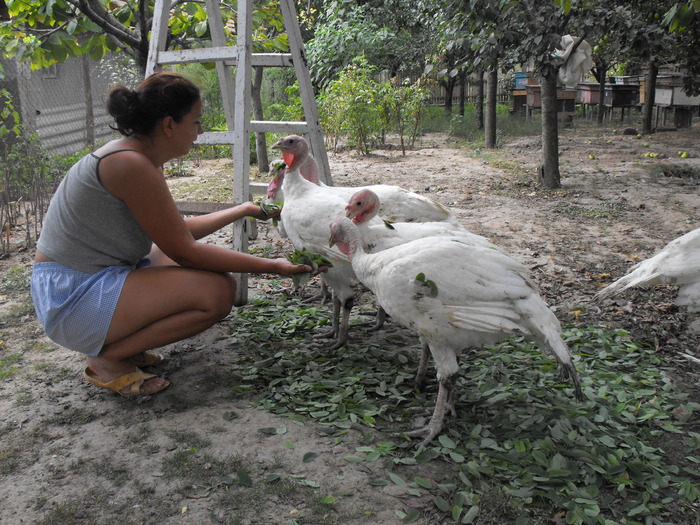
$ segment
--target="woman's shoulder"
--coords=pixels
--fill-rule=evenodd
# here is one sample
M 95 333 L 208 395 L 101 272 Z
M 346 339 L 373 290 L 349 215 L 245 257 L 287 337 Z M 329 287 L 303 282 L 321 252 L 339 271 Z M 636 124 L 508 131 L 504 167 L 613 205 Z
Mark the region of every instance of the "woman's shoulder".
M 120 139 L 108 142 L 93 152 L 92 155 L 100 159 L 119 153 L 124 153 L 128 156 L 133 156 L 128 153 L 135 153 L 142 158 L 144 154 L 141 149 Z

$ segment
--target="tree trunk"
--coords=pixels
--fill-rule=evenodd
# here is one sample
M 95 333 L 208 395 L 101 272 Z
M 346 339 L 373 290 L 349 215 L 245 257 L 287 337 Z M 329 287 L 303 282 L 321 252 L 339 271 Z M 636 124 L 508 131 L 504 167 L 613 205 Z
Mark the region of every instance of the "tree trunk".
M 262 121 L 264 118 L 261 96 L 261 91 L 264 71 L 264 67 L 254 67 L 254 74 L 251 94 L 252 110 L 254 119 Z M 269 171 L 268 167 L 269 163 L 267 151 L 267 147 L 265 133 L 259 132 L 255 134 L 256 140 L 256 148 L 258 169 L 260 173 L 266 173 Z
M 476 111 L 476 121 L 477 129 L 482 130 L 484 129 L 484 71 L 481 67 L 477 71 L 477 86 L 475 100 L 474 102 Z
M 466 72 L 463 68 L 459 74 L 459 89 L 460 87 L 459 96 L 459 113 L 462 118 L 465 114 L 466 87 L 467 81 L 466 83 L 467 77 Z
M 494 64 L 487 74 L 486 112 L 485 125 L 485 148 L 496 148 L 496 119 L 497 97 L 497 83 L 498 77 L 497 64 Z
M 546 188 L 553 189 L 561 187 L 559 167 L 557 104 L 557 82 L 558 72 L 556 68 L 551 68 L 542 76 L 541 83 L 542 125 L 542 164 L 539 171 L 541 184 Z
M 645 102 L 643 108 L 643 134 L 647 135 L 652 133 L 652 129 L 653 109 L 655 101 L 655 91 L 658 72 L 658 67 L 652 59 L 649 64 L 649 71 L 646 76 L 645 83 Z
M 597 108 L 597 123 L 602 126 L 605 111 L 604 100 L 606 81 L 608 66 L 606 62 L 601 60 L 602 61 L 596 62 L 596 68 L 598 72 L 599 90 L 599 100 Z
M 452 114 L 452 101 L 455 84 L 454 78 L 448 76 L 447 80 L 442 84 L 445 88 L 445 96 L 444 107 L 447 114 Z

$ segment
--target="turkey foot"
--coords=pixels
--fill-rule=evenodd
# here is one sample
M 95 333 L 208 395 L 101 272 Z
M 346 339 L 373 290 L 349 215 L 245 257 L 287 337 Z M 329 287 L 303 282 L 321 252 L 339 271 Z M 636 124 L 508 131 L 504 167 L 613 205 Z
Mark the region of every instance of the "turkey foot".
M 444 427 L 444 420 L 446 412 L 450 411 L 454 416 L 455 412 L 452 392 L 455 380 L 455 375 L 447 378 L 440 378 L 439 383 L 439 388 L 435 406 L 432 416 L 428 425 L 412 431 L 406 432 L 396 433 L 395 436 L 412 438 L 426 436 L 416 447 L 425 447 L 430 444 L 435 437 L 441 432 Z

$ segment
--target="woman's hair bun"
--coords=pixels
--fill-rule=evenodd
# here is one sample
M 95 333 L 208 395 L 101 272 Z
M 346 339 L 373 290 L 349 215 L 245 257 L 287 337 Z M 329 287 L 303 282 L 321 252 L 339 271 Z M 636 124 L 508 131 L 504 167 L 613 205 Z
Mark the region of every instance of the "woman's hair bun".
M 116 122 L 113 128 L 126 136 L 136 135 L 149 136 L 160 119 L 170 116 L 178 123 L 191 110 L 195 102 L 200 101 L 200 92 L 196 85 L 181 75 L 169 72 L 158 72 L 145 79 L 136 90 L 132 90 L 120 84 L 111 89 L 108 96 L 107 109 Z

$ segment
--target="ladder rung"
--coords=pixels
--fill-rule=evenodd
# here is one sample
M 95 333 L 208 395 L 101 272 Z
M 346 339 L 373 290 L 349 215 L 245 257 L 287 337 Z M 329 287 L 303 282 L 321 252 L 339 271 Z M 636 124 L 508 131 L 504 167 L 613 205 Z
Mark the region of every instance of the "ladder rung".
M 250 121 L 250 132 L 257 132 L 283 133 L 294 134 L 305 134 L 308 130 L 308 124 L 305 122 L 277 121 Z
M 157 60 L 158 64 L 198 63 L 223 61 L 226 65 L 236 66 L 237 52 L 236 47 L 232 46 L 224 46 L 222 47 L 215 47 L 188 49 L 169 51 L 159 51 Z M 273 67 L 289 67 L 293 65 L 292 59 L 292 55 L 288 53 L 254 53 L 252 56 L 252 66 Z
M 266 195 L 267 191 L 268 184 L 264 183 L 249 182 L 249 189 L 251 194 L 256 195 Z
M 279 133 L 296 134 L 305 134 L 308 130 L 308 124 L 305 122 L 265 121 L 250 121 L 249 132 Z M 231 131 L 210 131 L 200 135 L 194 143 L 200 145 L 231 145 L 235 143 L 235 133 Z
M 195 144 L 202 145 L 230 145 L 234 144 L 234 132 L 230 131 L 215 131 L 211 132 L 206 132 L 200 135 L 195 142 Z

